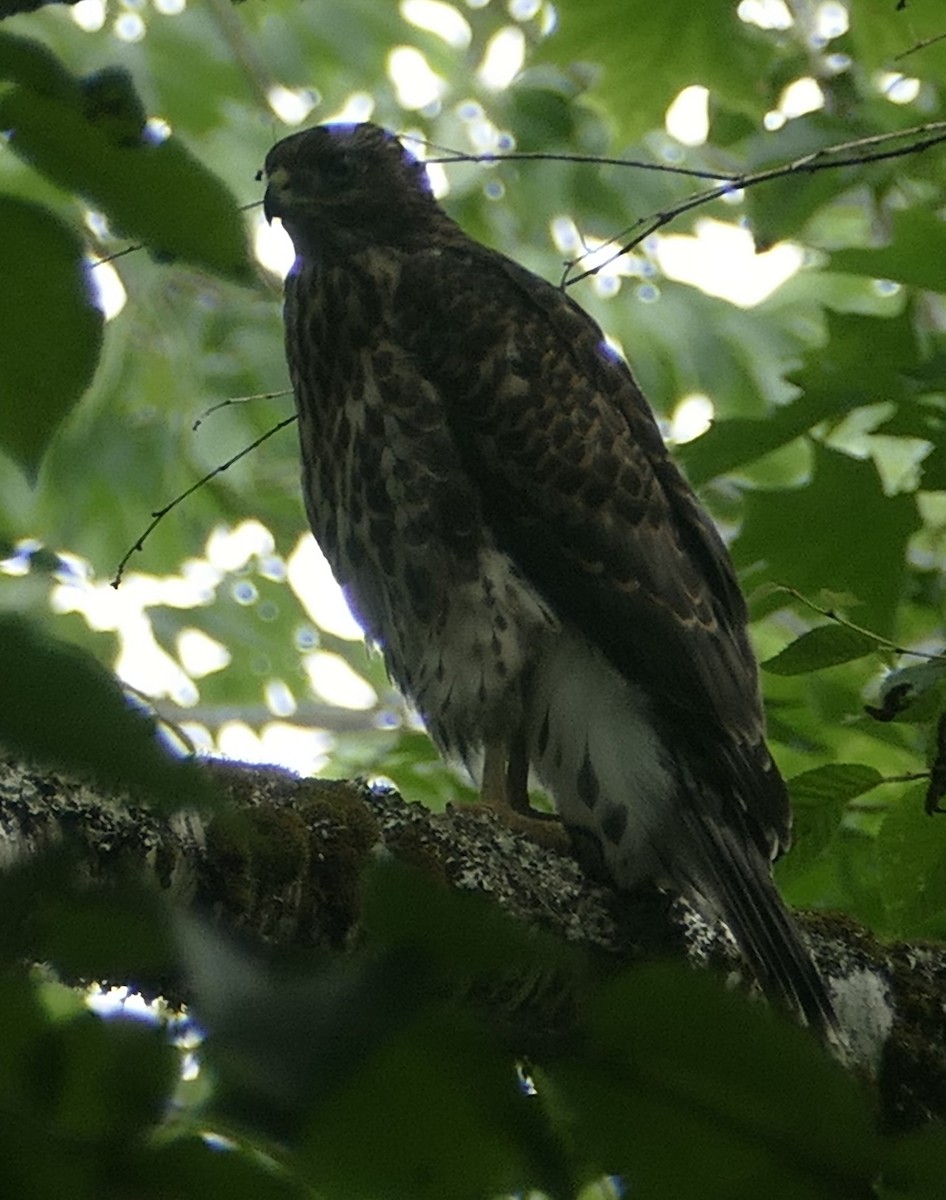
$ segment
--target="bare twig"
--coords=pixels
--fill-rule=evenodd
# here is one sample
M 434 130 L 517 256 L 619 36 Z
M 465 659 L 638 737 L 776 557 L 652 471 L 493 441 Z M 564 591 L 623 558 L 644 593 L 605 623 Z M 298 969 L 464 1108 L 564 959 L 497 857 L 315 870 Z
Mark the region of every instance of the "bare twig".
M 942 33 L 923 39 L 908 49 L 894 56 L 893 61 L 900 61 L 946 38 L 946 33 Z
M 99 257 L 91 265 L 93 269 L 98 266 L 112 262 L 120 258 L 144 248 L 141 244 L 133 244 L 121 250 Z
M 146 540 L 165 516 L 186 499 L 216 476 L 224 472 L 276 433 L 296 420 L 296 414 L 279 422 L 239 452 L 204 476 L 176 497 L 163 508 L 152 513 L 153 519 L 137 540 L 121 559 L 118 565 L 115 576 L 111 582 L 111 586 L 116 589 L 120 586 L 126 565 L 136 552 L 141 551 Z
M 786 164 L 726 180 L 720 185 L 694 194 L 662 211 L 640 219 L 610 239 L 612 243 L 622 242 L 619 247 L 604 261 L 569 278 L 570 273 L 581 263 L 581 258 L 568 262 L 561 282 L 563 288 L 595 275 L 607 265 L 639 244 L 649 236 L 684 213 L 731 193 L 788 176 L 870 163 L 918 153 L 932 146 L 946 142 L 946 122 L 932 122 L 892 133 L 874 135 L 822 148 Z M 905 145 L 888 145 L 906 138 L 916 139 Z M 629 241 L 622 240 L 632 233 Z
M 127 246 L 120 250 L 108 254 L 97 256 L 95 261 L 91 264 L 92 268 L 111 262 L 130 254 L 145 249 L 144 245 L 139 243 Z M 239 206 L 237 211 L 246 212 L 262 205 L 263 200 L 255 200 Z M 260 178 L 261 172 L 257 172 L 256 178 Z
M 734 173 L 696 169 L 644 160 L 569 153 L 523 152 L 472 154 L 454 151 L 419 138 L 401 135 L 406 140 L 418 141 L 425 146 L 443 152 L 441 157 L 426 158 L 424 163 L 449 164 L 461 162 L 471 162 L 489 165 L 510 161 L 555 161 L 640 168 L 648 171 L 675 174 L 695 178 L 737 181 L 743 177 Z
M 192 426 L 192 431 L 196 431 L 207 417 L 220 410 L 231 405 L 247 403 L 257 400 L 264 400 L 277 399 L 291 394 L 288 388 L 273 392 L 256 394 L 238 397 L 231 397 L 214 404 L 200 414 L 195 420 Z
M 780 584 L 774 587 L 773 591 L 788 594 L 816 613 L 839 625 L 871 639 L 876 643 L 878 648 L 882 648 L 898 655 L 910 656 L 933 662 L 946 662 L 946 655 L 914 650 L 900 645 L 871 630 L 861 626 L 840 615 L 834 609 L 821 607 L 809 597 L 791 586 Z

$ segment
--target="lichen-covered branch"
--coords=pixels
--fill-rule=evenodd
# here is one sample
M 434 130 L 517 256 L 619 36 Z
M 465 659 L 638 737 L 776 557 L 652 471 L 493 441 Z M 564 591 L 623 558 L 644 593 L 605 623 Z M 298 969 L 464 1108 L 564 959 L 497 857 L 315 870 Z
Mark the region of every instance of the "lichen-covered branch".
M 504 826 L 489 812 L 463 807 L 438 815 L 391 792 L 374 792 L 361 782 L 300 779 L 278 768 L 208 762 L 205 767 L 229 802 L 211 817 L 187 812 L 164 816 L 132 800 L 104 797 L 88 785 L 14 762 L 0 762 L 0 867 L 11 867 L 54 845 L 67 843 L 83 877 L 92 883 L 134 876 L 149 882 L 174 908 L 199 911 L 221 926 L 279 948 L 344 950 L 358 932 L 363 870 L 372 859 L 391 854 L 447 887 L 483 893 L 513 919 L 618 961 L 633 960 L 668 944 L 667 920 L 690 959 L 737 966 L 725 931 L 709 929 L 697 914 L 678 905 L 616 904 L 613 893 L 587 880 L 574 860 Z M 883 945 L 848 918 L 830 914 L 798 915 L 830 988 L 851 1047 L 852 1061 L 878 1079 L 887 1126 L 907 1129 L 946 1112 L 946 950 L 936 946 Z

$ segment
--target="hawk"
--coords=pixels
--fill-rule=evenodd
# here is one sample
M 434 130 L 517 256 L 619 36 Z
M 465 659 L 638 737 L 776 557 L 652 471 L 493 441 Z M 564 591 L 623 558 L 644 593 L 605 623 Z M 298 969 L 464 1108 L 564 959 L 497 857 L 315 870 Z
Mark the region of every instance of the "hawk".
M 379 645 L 392 679 L 413 703 L 441 752 L 471 765 L 487 802 L 527 813 L 530 773 L 547 789 L 565 826 L 621 890 L 654 884 L 724 922 L 765 992 L 824 1033 L 835 1027 L 831 1002 L 771 878 L 771 863 L 790 843 L 787 791 L 766 745 L 757 666 L 746 634 L 747 612 L 725 544 L 670 456 L 647 403 L 624 361 L 606 345 L 600 326 L 561 290 L 466 235 L 435 201 L 425 169 L 388 130 L 361 123 L 318 126 L 284 138 L 266 156 L 264 215 L 280 218 L 297 251 L 285 294 L 286 350 L 299 420 L 303 492 L 310 525 L 369 637 Z

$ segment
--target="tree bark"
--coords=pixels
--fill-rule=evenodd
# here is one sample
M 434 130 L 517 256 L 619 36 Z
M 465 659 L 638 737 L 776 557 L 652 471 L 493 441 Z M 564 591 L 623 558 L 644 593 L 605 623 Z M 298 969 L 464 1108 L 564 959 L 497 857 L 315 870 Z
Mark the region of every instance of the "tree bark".
M 585 877 L 574 859 L 507 827 L 491 812 L 467 806 L 436 814 L 392 791 L 375 791 L 360 781 L 300 779 L 279 768 L 207 761 L 205 768 L 229 803 L 213 816 L 181 811 L 167 817 L 128 798 L 106 797 L 85 783 L 9 760 L 0 762 L 0 866 L 7 868 L 34 859 L 50 847 L 67 845 L 82 878 L 90 884 L 113 882 L 131 872 L 159 892 L 176 910 L 197 910 L 224 928 L 282 949 L 324 948 L 342 952 L 358 930 L 362 875 L 371 859 L 391 854 L 451 888 L 482 893 L 513 919 L 620 962 L 637 960 L 673 943 L 693 962 L 739 970 L 731 938 L 676 901 L 664 904 L 658 917 L 653 902 L 631 905 Z M 849 1065 L 875 1079 L 887 1129 L 906 1130 L 946 1115 L 946 946 L 880 943 L 865 928 L 839 914 L 795 914 L 827 982 L 850 1047 Z

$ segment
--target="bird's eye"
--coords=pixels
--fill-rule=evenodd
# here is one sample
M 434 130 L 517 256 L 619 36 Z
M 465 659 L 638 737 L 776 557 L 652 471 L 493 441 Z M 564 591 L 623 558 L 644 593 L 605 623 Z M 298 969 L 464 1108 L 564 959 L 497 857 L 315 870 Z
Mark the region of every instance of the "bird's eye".
M 348 154 L 339 153 L 326 158 L 320 165 L 320 172 L 323 182 L 330 187 L 336 188 L 343 187 L 353 182 L 357 171 L 357 166 L 355 162 Z

